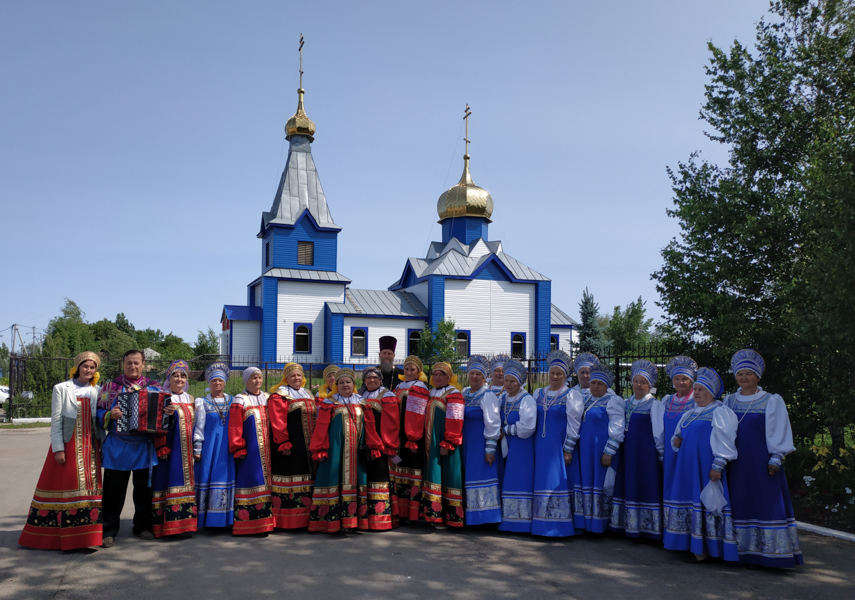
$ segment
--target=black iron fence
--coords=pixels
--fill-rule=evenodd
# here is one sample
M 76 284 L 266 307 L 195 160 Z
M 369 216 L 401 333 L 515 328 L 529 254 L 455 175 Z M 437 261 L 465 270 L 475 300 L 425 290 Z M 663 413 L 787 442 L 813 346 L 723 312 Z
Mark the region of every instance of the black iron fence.
M 851 436 L 855 419 L 855 351 L 830 351 L 799 347 L 756 348 L 764 357 L 768 368 L 760 384 L 766 390 L 781 394 L 786 401 L 797 440 L 809 444 L 819 435 L 830 435 L 841 448 L 847 435 Z M 738 389 L 730 370 L 730 352 L 698 343 L 691 347 L 656 343 L 620 349 L 609 346 L 596 352 L 601 362 L 608 365 L 615 374 L 614 391 L 624 397 L 631 396 L 631 364 L 637 359 L 648 359 L 659 367 L 659 380 L 655 395 L 660 398 L 673 392 L 673 387 L 665 372 L 665 365 L 674 355 L 683 354 L 693 357 L 700 365 L 715 368 L 723 378 L 728 392 Z M 5 419 L 50 416 L 52 386 L 68 378 L 73 359 L 11 355 L 10 360 L 10 397 L 5 408 Z M 195 396 L 204 395 L 207 386 L 203 376 L 205 368 L 218 360 L 233 366 L 226 387 L 226 393 L 235 394 L 244 389 L 240 371 L 248 364 L 259 367 L 264 375 L 264 390 L 281 381 L 283 360 L 267 362 L 247 357 L 228 356 L 206 355 L 190 359 L 190 393 Z M 547 385 L 548 368 L 545 356 L 533 356 L 522 360 L 529 370 L 530 376 L 526 386 L 529 391 Z M 315 394 L 323 382 L 321 373 L 330 361 L 301 362 L 306 374 L 306 384 Z M 171 360 L 161 357 L 146 360 L 146 376 L 161 381 Z M 100 370 L 102 383 L 122 374 L 121 359 L 103 359 Z M 466 357 L 461 357 L 451 362 L 462 385 L 466 385 Z M 359 371 L 376 362 L 366 359 L 336 363 Z M 428 362 L 424 369 L 429 372 L 432 365 Z

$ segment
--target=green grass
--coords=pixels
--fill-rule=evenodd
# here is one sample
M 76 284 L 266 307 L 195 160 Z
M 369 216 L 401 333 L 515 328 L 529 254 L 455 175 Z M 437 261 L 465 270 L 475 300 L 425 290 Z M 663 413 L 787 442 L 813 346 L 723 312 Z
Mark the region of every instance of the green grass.
M 2 423 L 0 425 L 0 429 L 16 429 L 37 428 L 41 428 L 50 427 L 51 423 L 32 423 L 16 424 L 12 424 Z

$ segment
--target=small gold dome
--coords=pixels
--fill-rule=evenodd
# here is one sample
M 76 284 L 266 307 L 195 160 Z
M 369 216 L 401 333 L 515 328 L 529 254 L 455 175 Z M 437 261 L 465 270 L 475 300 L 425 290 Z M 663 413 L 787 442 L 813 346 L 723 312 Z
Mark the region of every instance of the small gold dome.
M 316 129 L 313 121 L 309 119 L 304 110 L 303 97 L 305 91 L 302 87 L 298 89 L 299 97 L 297 111 L 286 123 L 285 129 L 286 133 L 286 139 L 290 140 L 291 136 L 296 135 L 300 135 L 307 136 L 312 141 Z
M 493 200 L 489 192 L 473 183 L 469 169 L 469 154 L 464 156 L 464 170 L 459 182 L 440 196 L 437 205 L 437 211 L 441 221 L 447 218 L 468 216 L 485 217 L 489 223 L 493 210 Z

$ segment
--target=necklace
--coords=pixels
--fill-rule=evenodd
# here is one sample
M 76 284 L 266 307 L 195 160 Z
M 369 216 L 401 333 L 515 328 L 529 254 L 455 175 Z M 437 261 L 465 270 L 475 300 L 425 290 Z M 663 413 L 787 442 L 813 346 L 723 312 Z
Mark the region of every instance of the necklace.
M 709 407 L 698 413 L 692 412 L 680 425 L 681 429 L 685 429 L 687 426 L 712 410 L 716 410 L 714 409 L 717 408 L 714 401 Z
M 214 407 L 220 418 L 222 424 L 225 424 L 226 412 L 231 405 L 233 401 L 229 400 L 227 405 L 225 401 L 229 396 L 225 396 L 223 399 L 223 405 L 221 408 L 214 400 L 213 396 L 210 401 L 206 397 L 206 400 L 210 405 Z
M 558 390 L 551 390 L 544 388 L 543 397 L 541 403 L 544 415 L 543 418 L 543 424 L 541 436 L 542 438 L 546 438 L 547 418 L 547 412 L 563 398 L 569 393 L 569 389 L 562 388 Z M 554 391 L 555 395 L 551 402 L 547 403 L 549 396 L 549 391 Z
M 753 395 L 756 396 L 752 399 L 749 405 L 745 410 L 742 415 L 738 420 L 737 426 L 739 426 L 745 417 L 750 411 L 757 399 L 757 396 L 761 390 L 757 390 L 759 391 Z M 738 402 L 736 398 L 737 394 L 732 394 L 733 402 L 728 404 L 732 404 L 734 405 L 729 407 L 732 409 L 736 409 Z M 765 398 L 765 393 L 763 397 Z
M 599 398 L 595 398 L 591 395 L 586 396 L 584 412 L 582 418 L 583 423 L 586 419 L 588 412 L 596 406 L 600 400 L 608 397 L 605 395 Z
M 508 426 L 508 420 L 509 416 L 513 409 L 514 404 L 516 403 L 516 399 L 511 400 L 509 395 L 504 391 L 504 397 L 505 397 L 503 405 L 504 420 L 504 424 Z
M 472 392 L 471 388 L 467 388 L 468 391 L 464 395 L 465 402 L 465 406 L 469 407 L 473 406 L 480 405 L 480 401 L 487 392 L 487 387 L 479 389 L 477 394 Z
M 679 401 L 679 397 L 676 393 L 668 397 L 670 400 L 670 406 L 666 410 L 666 418 L 673 419 L 683 414 L 691 398 L 693 401 L 693 397 L 690 392 L 681 403 L 675 407 L 674 404 L 674 398 Z

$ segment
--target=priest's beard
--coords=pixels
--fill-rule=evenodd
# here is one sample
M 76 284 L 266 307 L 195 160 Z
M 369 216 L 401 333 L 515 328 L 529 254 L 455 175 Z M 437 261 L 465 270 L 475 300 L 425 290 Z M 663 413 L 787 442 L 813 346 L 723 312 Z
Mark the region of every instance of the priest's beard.
M 393 372 L 394 368 L 394 360 L 389 360 L 385 361 L 381 359 L 380 362 L 380 370 L 384 373 L 389 373 Z

